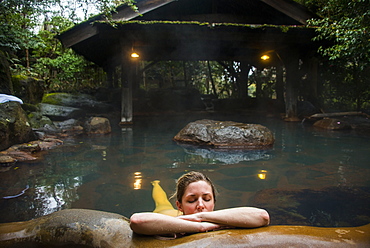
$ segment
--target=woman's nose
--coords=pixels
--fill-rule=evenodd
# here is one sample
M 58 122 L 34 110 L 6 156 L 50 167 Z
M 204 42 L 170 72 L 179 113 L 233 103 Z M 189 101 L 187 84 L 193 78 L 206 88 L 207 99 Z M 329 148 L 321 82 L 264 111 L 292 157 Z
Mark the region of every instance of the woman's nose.
M 204 203 L 202 199 L 201 198 L 198 202 L 197 209 L 199 210 L 203 210 L 205 208 Z

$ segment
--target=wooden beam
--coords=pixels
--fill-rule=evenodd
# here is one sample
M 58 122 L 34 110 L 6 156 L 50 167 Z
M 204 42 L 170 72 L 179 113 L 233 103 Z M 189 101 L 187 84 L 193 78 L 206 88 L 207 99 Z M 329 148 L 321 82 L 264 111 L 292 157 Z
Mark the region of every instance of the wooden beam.
M 104 15 L 99 15 L 88 20 L 78 25 L 77 25 L 58 36 L 57 37 L 62 43 L 64 47 L 70 47 L 76 44 L 92 37 L 98 34 L 99 32 L 97 27 L 93 25 L 94 22 L 104 20 Z M 138 12 L 135 12 L 131 7 L 127 6 L 123 6 L 119 8 L 118 12 L 113 14 L 112 17 L 113 21 L 126 21 L 131 20 L 150 11 L 172 2 L 176 0 L 145 0 L 147 1 L 142 1 L 136 4 L 138 8 Z
M 297 21 L 305 25 L 307 24 L 307 20 L 315 17 L 315 16 L 302 6 L 297 3 L 293 1 L 287 0 L 261 0 L 261 1 L 270 6 L 283 13 Z
M 78 43 L 98 34 L 98 28 L 89 23 L 85 23 L 81 26 L 76 26 L 73 28 L 65 32 L 58 36 L 57 37 L 61 42 L 64 47 L 70 47 Z
M 120 10 L 112 15 L 112 19 L 116 21 L 128 21 L 153 10 L 161 7 L 165 5 L 174 1 L 176 0 L 147 0 L 145 1 L 141 1 L 135 4 L 138 9 L 137 13 L 130 7 L 125 7 Z

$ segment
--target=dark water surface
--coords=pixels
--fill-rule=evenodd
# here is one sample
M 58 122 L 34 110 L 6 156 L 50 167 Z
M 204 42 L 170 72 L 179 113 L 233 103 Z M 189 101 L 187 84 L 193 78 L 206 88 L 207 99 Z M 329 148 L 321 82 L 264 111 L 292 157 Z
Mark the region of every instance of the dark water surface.
M 154 210 L 154 203 L 151 197 L 151 181 L 160 180 L 162 186 L 169 195 L 173 193 L 177 178 L 185 172 L 195 170 L 205 172 L 214 182 L 219 192 L 216 209 L 237 206 L 256 206 L 267 209 L 270 213 L 272 224 L 292 224 L 322 226 L 355 226 L 370 223 L 370 136 L 358 135 L 353 131 L 330 131 L 315 129 L 310 124 L 294 123 L 286 123 L 278 119 L 254 116 L 246 114 L 229 115 L 204 114 L 142 117 L 136 117 L 134 127 L 121 129 L 117 127 L 112 134 L 104 136 L 76 137 L 65 139 L 64 145 L 44 153 L 42 159 L 31 163 L 19 163 L 0 172 L 0 222 L 22 221 L 45 215 L 65 208 L 81 208 L 101 210 L 118 213 L 128 217 L 135 212 Z M 258 123 L 266 126 L 275 133 L 276 142 L 272 149 L 264 151 L 221 151 L 179 146 L 171 138 L 189 122 L 203 118 L 238 121 L 248 123 Z M 5 196 L 17 196 L 4 200 Z

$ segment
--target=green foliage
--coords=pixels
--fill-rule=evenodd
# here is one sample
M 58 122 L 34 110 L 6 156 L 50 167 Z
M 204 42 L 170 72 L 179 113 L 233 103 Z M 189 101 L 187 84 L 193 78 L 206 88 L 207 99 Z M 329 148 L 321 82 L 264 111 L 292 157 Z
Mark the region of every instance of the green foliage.
M 324 74 L 324 90 L 323 94 L 328 103 L 337 106 L 339 102 L 342 104 L 346 104 L 347 108 L 356 109 L 360 109 L 364 107 L 366 103 L 369 104 L 370 94 L 369 68 L 370 66 L 370 1 L 366 0 L 301 0 L 300 2 L 308 6 L 318 14 L 321 18 L 309 20 L 309 25 L 316 28 L 317 34 L 314 40 L 325 43 L 319 49 L 320 53 L 331 62 L 326 63 L 325 65 L 331 65 Z
M 201 94 L 213 94 L 220 98 L 237 97 L 237 94 L 235 84 L 235 73 L 233 74 L 218 62 L 216 61 L 169 61 L 161 61 L 150 67 L 145 71 L 146 79 L 146 84 L 141 87 L 146 90 L 153 88 L 189 87 L 198 89 Z M 239 63 L 231 61 L 230 60 L 222 63 L 229 66 L 233 70 L 239 70 Z M 215 93 L 212 84 L 212 79 L 214 84 L 216 92 Z M 150 64 L 145 62 L 144 66 L 148 66 Z M 207 63 L 211 66 L 209 70 Z
M 57 34 L 75 25 L 75 22 L 79 22 L 88 18 L 91 9 L 105 13 L 112 13 L 112 11 L 117 5 L 126 3 L 134 8 L 133 0 L 118 1 L 114 0 L 66 0 L 62 1 L 44 0 L 4 0 L 0 2 L 0 49 L 7 52 L 11 65 L 12 73 L 15 74 L 37 77 L 49 81 L 49 91 L 77 91 L 82 88 L 95 87 L 100 87 L 105 78 L 101 69 L 77 55 L 70 49 L 64 49 L 56 38 Z M 81 20 L 81 10 L 84 15 Z
M 349 0 L 345 1 L 341 0 L 329 0 L 326 5 L 321 8 L 320 13 L 323 17 L 322 19 L 318 19 L 310 20 L 309 24 L 316 27 L 318 35 L 314 40 L 328 40 L 335 43 L 330 46 L 320 47 L 320 51 L 331 60 L 338 59 L 363 60 L 370 61 L 370 2 L 366 0 Z

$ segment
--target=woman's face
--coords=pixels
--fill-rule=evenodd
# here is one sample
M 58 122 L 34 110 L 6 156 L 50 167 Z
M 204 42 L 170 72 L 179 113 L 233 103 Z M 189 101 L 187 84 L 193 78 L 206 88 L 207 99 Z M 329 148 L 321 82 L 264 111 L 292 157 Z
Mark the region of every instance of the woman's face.
M 182 197 L 182 202 L 176 202 L 178 209 L 185 214 L 183 215 L 196 213 L 201 212 L 206 212 L 213 211 L 214 207 L 214 197 L 212 192 L 212 188 L 207 182 L 203 181 L 198 181 L 189 184 L 184 193 Z

